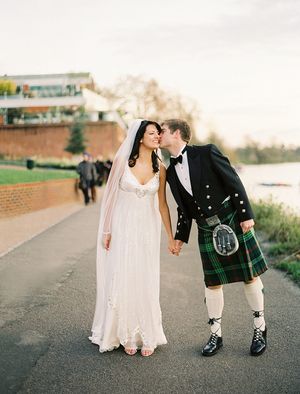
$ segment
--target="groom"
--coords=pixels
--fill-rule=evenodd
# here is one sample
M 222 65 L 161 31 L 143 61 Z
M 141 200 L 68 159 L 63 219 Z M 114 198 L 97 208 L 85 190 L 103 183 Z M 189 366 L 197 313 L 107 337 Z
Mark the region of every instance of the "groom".
M 215 145 L 193 146 L 187 145 L 191 138 L 190 126 L 185 121 L 177 119 L 163 121 L 160 147 L 169 151 L 171 155 L 170 164 L 167 170 L 167 180 L 177 204 L 178 218 L 175 237 L 176 241 L 176 251 L 178 256 L 184 242 L 188 243 L 193 218 L 198 225 L 198 236 L 199 248 L 204 272 L 205 290 L 205 300 L 208 312 L 211 334 L 207 343 L 202 350 L 203 356 L 213 356 L 223 346 L 221 327 L 221 321 L 224 302 L 222 284 L 237 282 L 244 282 L 244 288 L 246 297 L 254 317 L 254 333 L 250 350 L 251 355 L 258 356 L 265 351 L 267 344 L 266 340 L 267 330 L 264 318 L 264 304 L 263 285 L 259 276 L 268 269 L 253 230 L 254 216 L 246 192 L 240 179 L 228 160 L 218 149 Z M 239 244 L 238 250 L 230 255 L 221 255 L 214 249 L 212 233 L 218 222 L 230 226 L 236 234 Z

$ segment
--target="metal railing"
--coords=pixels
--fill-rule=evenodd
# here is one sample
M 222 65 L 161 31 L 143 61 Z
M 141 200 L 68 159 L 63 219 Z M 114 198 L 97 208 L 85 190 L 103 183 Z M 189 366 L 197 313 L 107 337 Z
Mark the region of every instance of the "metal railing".
M 38 92 L 37 94 L 35 90 L 33 93 L 21 93 L 13 95 L 9 95 L 5 94 L 4 95 L 0 95 L 0 100 L 15 99 L 23 99 L 42 98 L 46 98 L 65 97 L 70 97 L 83 96 L 82 91 L 79 91 L 74 94 L 60 93 L 62 94 L 47 94 L 46 96 L 46 93 L 51 93 L 49 92 Z

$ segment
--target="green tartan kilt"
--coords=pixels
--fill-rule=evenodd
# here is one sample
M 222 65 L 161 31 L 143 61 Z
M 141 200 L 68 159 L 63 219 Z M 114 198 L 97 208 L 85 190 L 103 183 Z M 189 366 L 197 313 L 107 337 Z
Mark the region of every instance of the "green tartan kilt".
M 204 279 L 206 286 L 213 286 L 241 281 L 246 282 L 251 280 L 255 277 L 260 275 L 268 269 L 266 261 L 261 250 L 253 229 L 244 234 L 243 233 L 236 213 L 233 210 L 228 214 L 218 216 L 222 224 L 230 225 L 235 232 L 239 242 L 239 249 L 233 254 L 229 256 L 220 256 L 215 250 L 213 245 L 212 232 L 214 226 L 212 227 L 198 223 L 198 239 L 199 247 L 204 273 Z M 231 202 L 225 202 L 226 206 L 230 206 Z

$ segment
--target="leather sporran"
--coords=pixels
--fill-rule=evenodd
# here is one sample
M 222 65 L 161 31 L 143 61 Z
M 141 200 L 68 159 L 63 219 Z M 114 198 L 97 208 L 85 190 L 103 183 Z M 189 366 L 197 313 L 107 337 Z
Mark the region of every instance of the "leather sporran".
M 213 236 L 213 243 L 215 251 L 220 255 L 225 256 L 229 256 L 233 254 L 237 251 L 239 247 L 239 243 L 236 235 L 232 228 L 230 226 L 223 224 L 219 224 L 214 228 L 212 236 Z

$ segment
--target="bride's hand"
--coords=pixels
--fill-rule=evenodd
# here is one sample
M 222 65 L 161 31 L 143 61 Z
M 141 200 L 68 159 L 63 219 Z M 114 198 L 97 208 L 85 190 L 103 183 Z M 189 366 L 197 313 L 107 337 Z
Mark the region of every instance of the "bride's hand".
M 176 250 L 176 246 L 174 238 L 172 237 L 173 238 L 169 238 L 168 245 L 168 249 L 170 253 L 174 255 Z
M 111 240 L 111 234 L 104 234 L 103 237 L 103 245 L 106 250 L 109 251 L 110 244 Z

